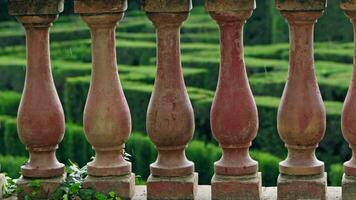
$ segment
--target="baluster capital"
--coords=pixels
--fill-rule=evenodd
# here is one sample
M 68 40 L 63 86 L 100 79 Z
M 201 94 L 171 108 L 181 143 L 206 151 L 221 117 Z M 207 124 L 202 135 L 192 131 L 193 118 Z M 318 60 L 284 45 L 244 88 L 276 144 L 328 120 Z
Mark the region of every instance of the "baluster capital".
M 356 0 L 341 0 L 340 7 L 342 10 L 347 11 L 356 11 Z
M 255 0 L 210 0 L 206 0 L 205 3 L 205 9 L 209 12 L 222 12 L 241 11 L 248 11 L 253 10 L 256 8 L 256 4 Z
M 344 11 L 346 15 L 351 21 L 351 22 L 355 24 L 356 16 L 356 0 L 342 0 L 340 4 L 340 8 Z
M 74 0 L 74 9 L 75 13 L 82 14 L 97 14 L 114 13 L 118 13 L 123 12 L 127 10 L 127 0 Z
M 189 12 L 192 8 L 192 1 L 190 0 L 142 0 L 142 9 L 147 12 L 159 12 L 170 13 L 185 12 Z
M 8 0 L 8 10 L 10 15 L 18 16 L 21 15 L 56 15 L 62 12 L 64 7 L 64 0 L 45 0 L 47 1 L 39 0 L 30 0 L 32 1 L 26 0 Z
M 188 12 L 183 12 L 181 13 L 147 13 L 148 18 L 149 18 L 157 29 L 166 28 L 171 28 L 172 30 L 176 30 L 176 29 L 181 27 L 182 23 L 188 18 L 189 14 Z
M 325 9 L 326 7 L 326 0 L 276 0 L 276 6 L 278 10 L 283 11 L 321 11 Z
M 38 16 L 16 16 L 16 19 L 26 28 L 47 28 L 51 27 L 53 22 L 56 20 L 58 15 L 40 15 Z
M 111 29 L 115 28 L 117 23 L 120 22 L 124 15 L 124 13 L 122 12 L 120 13 L 105 14 L 97 15 L 81 15 L 81 19 L 87 24 L 89 28 L 94 29 L 100 29 L 102 28 Z

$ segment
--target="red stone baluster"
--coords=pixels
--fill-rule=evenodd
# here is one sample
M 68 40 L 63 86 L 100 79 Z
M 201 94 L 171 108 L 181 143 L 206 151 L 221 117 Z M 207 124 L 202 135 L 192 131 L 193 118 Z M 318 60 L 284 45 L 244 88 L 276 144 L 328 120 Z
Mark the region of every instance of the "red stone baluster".
M 344 137 L 350 145 L 353 154 L 351 159 L 344 163 L 344 169 L 345 173 L 342 180 L 342 199 L 347 200 L 352 200 L 356 198 L 356 189 L 355 191 L 356 183 L 356 161 L 355 157 L 356 145 L 356 62 L 354 62 L 354 66 L 352 79 L 344 104 L 342 115 L 342 130 Z M 341 7 L 345 12 L 350 19 L 353 25 L 354 29 L 354 34 L 356 31 L 356 1 L 354 0 L 347 2 L 342 2 Z M 356 52 L 353 59 L 356 60 Z M 355 37 L 355 43 L 356 39 Z
M 125 161 L 123 152 L 125 143 L 128 139 L 131 132 L 131 118 L 129 108 L 120 83 L 117 70 L 115 35 L 115 30 L 117 22 L 121 20 L 127 7 L 127 0 L 120 0 L 110 1 L 110 5 L 104 0 L 90 1 L 78 0 L 75 3 L 75 12 L 81 14 L 81 17 L 90 28 L 92 40 L 92 77 L 90 87 L 84 112 L 84 128 L 86 136 L 89 142 L 94 148 L 96 155 L 93 161 L 87 164 L 89 176 L 85 180 L 84 187 L 92 187 L 99 191 L 106 193 L 112 191 L 116 192 L 122 198 L 132 198 L 134 193 L 135 177 L 131 172 L 131 163 Z
M 257 109 L 249 84 L 244 61 L 243 46 L 243 27 L 246 20 L 250 17 L 255 6 L 255 1 L 251 0 L 243 2 L 235 1 L 223 1 L 206 0 L 206 8 L 212 17 L 218 24 L 220 29 L 221 61 L 218 85 L 212 107 L 211 114 L 211 126 L 213 134 L 223 150 L 223 155 L 221 159 L 215 163 L 215 174 L 212 180 L 212 199 L 261 199 L 261 177 L 258 173 L 258 163 L 250 158 L 249 149 L 252 141 L 256 136 L 258 128 L 258 116 Z
M 317 19 L 321 16 L 326 5 L 326 0 L 301 1 L 295 0 L 277 0 L 277 7 L 283 16 L 288 21 L 290 32 L 290 58 L 289 75 L 281 101 L 278 113 L 278 131 L 288 150 L 288 157 L 280 163 L 280 175 L 278 179 L 278 199 L 325 199 L 326 183 L 326 175 L 324 175 L 324 163 L 318 160 L 315 155 L 315 150 L 323 137 L 325 132 L 326 120 L 326 116 L 322 98 L 318 86 L 314 69 L 313 44 L 313 29 Z
M 41 179 L 41 192 L 36 193 L 35 197 L 40 198 L 47 198 L 64 179 L 64 165 L 58 162 L 55 154 L 56 150 L 64 135 L 65 123 L 63 109 L 56 90 L 51 72 L 51 68 L 49 46 L 49 29 L 53 22 L 61 11 L 64 3 L 51 0 L 42 4 L 36 4 L 36 1 L 29 2 L 10 1 L 9 3 L 9 13 L 16 16 L 19 22 L 21 22 L 26 31 L 27 63 L 26 79 L 17 119 L 19 136 L 21 140 L 26 146 L 29 153 L 29 161 L 21 167 L 22 176 L 18 182 L 19 192 L 19 198 L 22 199 L 25 194 L 31 195 L 31 189 L 27 184 L 33 179 Z
M 191 1 L 178 2 L 166 0 L 162 1 L 156 0 L 147 0 L 144 5 L 144 9 L 156 28 L 157 34 L 157 74 L 147 114 L 147 131 L 151 139 L 156 146 L 158 151 L 158 157 L 155 163 L 151 164 L 151 175 L 148 180 L 148 199 L 180 199 L 193 199 L 196 193 L 197 179 L 197 174 L 194 174 L 194 164 L 186 159 L 185 150 L 187 144 L 192 138 L 194 130 L 194 116 L 192 106 L 188 96 L 183 77 L 180 60 L 180 29 L 182 22 L 186 20 L 189 14 Z

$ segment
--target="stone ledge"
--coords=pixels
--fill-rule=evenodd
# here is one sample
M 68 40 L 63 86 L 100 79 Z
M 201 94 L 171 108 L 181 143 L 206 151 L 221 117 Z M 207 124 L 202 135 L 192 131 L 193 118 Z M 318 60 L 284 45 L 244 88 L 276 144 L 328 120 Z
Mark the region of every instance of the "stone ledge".
M 207 185 L 202 185 L 198 187 L 198 194 L 196 199 L 199 200 L 210 200 L 211 198 L 211 187 Z M 262 200 L 276 200 L 277 198 L 277 188 L 275 187 L 263 187 L 262 192 Z M 327 190 L 327 200 L 341 200 L 341 187 L 328 187 Z M 146 186 L 136 186 L 136 191 L 133 200 L 147 200 L 146 195 L 147 193 Z M 12 197 L 5 200 L 15 200 L 18 198 Z

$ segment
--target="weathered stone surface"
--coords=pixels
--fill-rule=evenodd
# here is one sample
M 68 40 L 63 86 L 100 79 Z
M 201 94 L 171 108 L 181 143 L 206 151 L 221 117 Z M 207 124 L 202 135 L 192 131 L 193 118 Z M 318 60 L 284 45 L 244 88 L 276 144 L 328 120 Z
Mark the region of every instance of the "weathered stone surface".
M 192 0 L 142 0 L 142 7 L 144 11 L 149 12 L 187 12 L 191 10 L 192 8 Z
M 92 58 L 93 62 L 92 71 L 92 79 L 84 111 L 83 124 L 86 137 L 95 150 L 95 156 L 94 160 L 88 163 L 88 174 L 92 176 L 102 177 L 111 176 L 119 176 L 131 173 L 131 163 L 125 160 L 123 151 L 125 144 L 131 133 L 131 116 L 129 108 L 118 77 L 117 68 L 116 52 L 115 33 L 116 23 L 122 19 L 124 13 L 114 13 L 110 14 L 82 15 L 82 18 L 90 28 L 92 39 Z
M 326 123 L 326 113 L 318 85 L 314 68 L 313 45 L 313 35 L 314 25 L 317 19 L 322 15 L 322 11 L 281 11 L 282 15 L 288 21 L 290 32 L 290 51 L 289 70 L 288 77 L 278 110 L 277 123 L 278 132 L 285 145 L 288 150 L 288 155 L 286 159 L 279 164 L 280 173 L 291 175 L 316 175 L 324 172 L 324 163 L 318 160 L 315 155 L 315 150 L 325 133 Z
M 324 10 L 326 6 L 326 0 L 276 0 L 276 6 L 278 10 L 291 11 L 315 11 Z
M 262 186 L 261 173 L 256 174 L 243 176 L 228 176 L 214 175 L 211 182 L 212 198 L 214 200 L 260 200 L 262 197 L 262 191 L 261 184 Z
M 111 13 L 124 12 L 127 8 L 127 0 L 75 0 L 74 3 L 74 9 L 75 13 L 84 14 L 94 14 L 107 13 Z
M 341 1 L 340 5 L 341 9 L 345 10 L 356 11 L 356 0 L 341 0 Z
M 200 185 L 198 188 L 196 200 L 207 200 L 211 199 L 211 187 L 208 185 Z M 277 198 L 277 188 L 275 187 L 263 187 L 262 190 L 262 196 L 261 200 L 276 200 Z M 327 200 L 341 200 L 341 187 L 328 187 L 327 190 Z M 146 186 L 136 186 L 135 194 L 133 198 L 133 200 L 147 200 L 147 191 Z M 14 197 L 10 197 L 5 200 L 15 200 L 18 198 Z
M 19 108 L 17 120 L 18 132 L 19 137 L 22 143 L 25 144 L 30 154 L 28 162 L 22 166 L 21 170 L 24 177 L 37 178 L 49 178 L 63 175 L 64 171 L 64 165 L 58 162 L 55 152 L 63 138 L 65 129 L 65 122 L 63 109 L 55 87 L 51 71 L 49 40 L 49 28 L 52 22 L 56 19 L 56 15 L 33 15 L 29 16 L 17 16 L 17 19 L 22 23 L 26 30 L 27 60 L 26 81 L 22 97 Z
M 85 188 L 91 188 L 95 189 L 95 190 L 103 193 L 106 194 L 113 191 L 114 192 L 120 196 L 123 200 L 130 199 L 134 196 L 135 190 L 135 174 L 131 173 L 133 174 L 119 176 L 99 177 L 87 176 L 84 181 L 83 186 Z
M 252 10 L 256 8 L 256 4 L 255 0 L 206 0 L 205 3 L 205 7 L 207 11 L 212 12 L 210 11 L 217 12 L 222 12 L 235 11 L 248 10 Z
M 345 200 L 355 200 L 356 198 L 356 177 L 351 176 L 347 176 L 345 173 L 342 178 L 342 199 Z
M 349 145 L 352 150 L 352 156 L 350 160 L 344 163 L 344 172 L 346 177 L 355 177 L 356 175 L 356 130 L 355 120 L 356 120 L 356 81 L 356 75 L 354 72 L 350 84 L 348 92 L 344 102 L 341 120 L 341 126 L 343 135 L 345 139 L 349 144 Z M 344 0 L 341 4 L 342 7 L 344 5 L 343 9 L 345 9 L 345 13 L 352 23 L 355 33 L 356 29 L 356 10 L 354 6 L 356 1 L 349 1 L 349 4 L 346 5 Z M 354 62 L 353 70 L 356 70 L 356 62 Z
M 258 114 L 257 109 L 249 84 L 243 54 L 244 49 L 242 37 L 243 33 L 243 27 L 246 20 L 252 15 L 252 9 L 248 10 L 229 12 L 211 12 L 210 14 L 219 26 L 220 34 L 220 42 L 221 56 L 219 79 L 214 99 L 211 110 L 211 129 L 214 137 L 218 142 L 223 151 L 221 159 L 214 164 L 216 175 L 234 176 L 232 175 L 240 176 L 258 173 L 258 163 L 252 159 L 249 154 L 249 149 L 254 138 L 256 137 L 258 128 Z
M 49 199 L 54 191 L 60 186 L 60 184 L 64 182 L 66 178 L 66 174 L 61 175 L 63 176 L 53 178 L 43 179 L 29 179 L 22 176 L 21 176 L 17 182 L 18 191 L 17 196 L 18 194 L 18 199 L 20 200 L 24 199 L 27 194 L 31 199 Z M 30 185 L 34 180 L 38 180 L 40 184 L 39 187 L 34 187 Z
M 191 200 L 195 199 L 197 193 L 198 181 L 198 175 L 199 174 L 195 173 L 190 176 L 182 177 L 160 177 L 150 176 L 147 181 L 147 199 L 150 200 Z
M 8 6 L 9 14 L 12 15 L 43 15 L 54 14 L 58 14 L 62 12 L 64 7 L 64 0 L 8 0 Z
M 281 174 L 279 175 L 277 185 L 277 196 L 278 200 L 284 200 L 307 199 L 312 199 L 325 200 L 326 198 L 327 178 L 326 173 L 321 175 L 305 176 L 293 176 Z
M 0 198 L 3 192 L 3 188 L 4 184 L 6 184 L 5 174 L 0 174 Z
M 187 91 L 184 81 L 180 59 L 180 28 L 182 23 L 188 18 L 189 12 L 169 13 L 148 12 L 147 16 L 153 23 L 156 29 L 157 41 L 157 75 L 155 80 L 154 89 L 152 94 L 147 112 L 147 132 L 150 138 L 157 148 L 158 152 L 158 156 L 155 162 L 150 165 L 152 175 L 158 177 L 169 177 L 190 176 L 194 171 L 194 163 L 188 160 L 185 154 L 185 148 L 193 136 L 194 130 L 194 113 Z

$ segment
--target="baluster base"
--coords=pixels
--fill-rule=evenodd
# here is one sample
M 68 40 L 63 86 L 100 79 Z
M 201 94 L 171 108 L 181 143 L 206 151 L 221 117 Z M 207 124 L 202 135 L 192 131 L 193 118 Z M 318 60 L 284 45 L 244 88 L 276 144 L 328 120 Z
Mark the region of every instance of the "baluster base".
M 191 174 L 193 175 L 182 177 L 159 177 L 150 175 L 147 181 L 147 199 L 150 200 L 191 200 L 195 199 L 197 193 L 198 183 L 198 173 Z
M 85 188 L 92 188 L 99 192 L 106 194 L 110 192 L 115 192 L 121 199 L 125 200 L 129 200 L 133 198 L 135 191 L 135 175 L 136 174 L 132 173 L 131 174 L 120 176 L 97 177 L 91 176 L 87 176 L 84 181 L 83 186 Z
M 212 200 L 260 200 L 262 197 L 262 184 L 261 173 L 254 173 L 256 174 L 241 176 L 236 176 L 214 175 L 211 182 L 212 196 Z
M 63 174 L 62 176 L 50 178 L 43 178 L 39 179 L 27 178 L 22 176 L 18 179 L 17 184 L 18 190 L 17 191 L 18 200 L 22 200 L 25 199 L 26 194 L 27 195 L 32 199 L 50 199 L 51 196 L 62 183 L 65 182 L 66 176 L 66 174 Z M 34 184 L 34 180 L 38 181 L 38 185 Z
M 349 176 L 345 174 L 344 173 L 342 180 L 342 199 L 345 200 L 352 200 L 356 199 L 356 177 L 354 176 Z
M 300 200 L 307 199 L 315 199 L 324 200 L 326 199 L 327 177 L 327 173 L 323 173 L 319 175 L 311 175 L 301 176 L 280 174 L 278 178 L 277 187 L 277 199 L 279 200 L 302 199 Z
M 113 176 L 121 176 L 127 174 L 131 172 L 131 163 L 130 163 L 126 161 L 116 166 L 109 166 L 109 164 L 105 165 L 107 166 L 100 165 L 98 166 L 94 161 L 87 163 L 88 174 L 92 176 L 98 177 Z
M 62 176 L 60 175 L 64 174 L 64 168 L 65 168 L 64 164 L 58 163 L 58 165 L 48 169 L 45 169 L 35 168 L 27 164 L 22 166 L 21 167 L 21 172 L 24 177 L 33 178 L 49 178 L 57 176 Z

